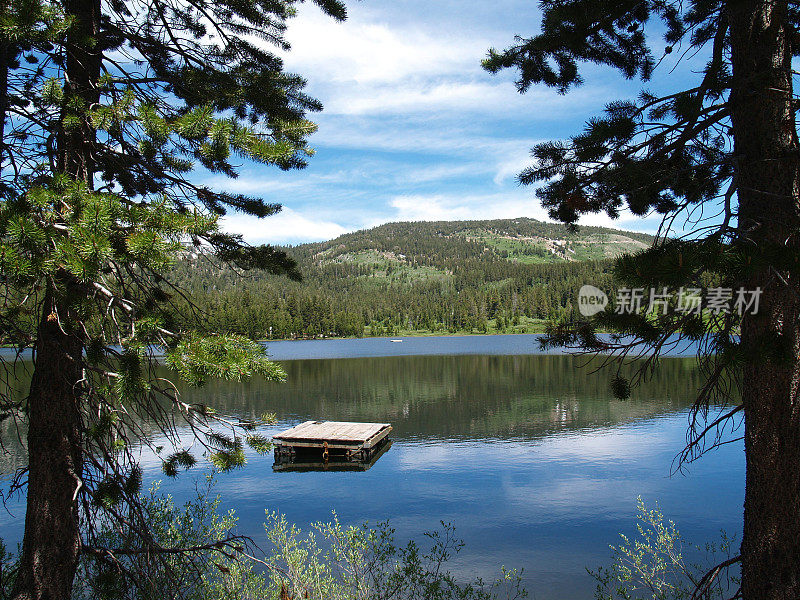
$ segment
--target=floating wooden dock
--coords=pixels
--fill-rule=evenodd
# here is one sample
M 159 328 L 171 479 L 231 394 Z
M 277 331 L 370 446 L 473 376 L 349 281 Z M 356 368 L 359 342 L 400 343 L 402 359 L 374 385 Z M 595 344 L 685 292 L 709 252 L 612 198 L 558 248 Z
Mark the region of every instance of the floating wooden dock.
M 332 455 L 350 460 L 368 461 L 384 444 L 392 428 L 388 423 L 364 423 L 329 421 L 306 421 L 273 437 L 276 461 L 294 457 L 297 453 L 321 455 L 324 462 Z

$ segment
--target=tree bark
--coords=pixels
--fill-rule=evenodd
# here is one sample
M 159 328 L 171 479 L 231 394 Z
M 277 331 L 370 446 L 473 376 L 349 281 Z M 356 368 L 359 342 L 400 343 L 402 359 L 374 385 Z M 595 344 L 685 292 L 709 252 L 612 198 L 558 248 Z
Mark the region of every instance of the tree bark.
M 34 369 L 28 401 L 28 443 L 29 463 L 26 516 L 22 556 L 13 595 L 16 600 L 66 600 L 70 598 L 81 549 L 78 497 L 82 484 L 83 460 L 81 405 L 83 401 L 82 378 L 82 358 L 84 342 L 81 326 L 82 320 L 76 309 L 84 293 L 75 287 L 74 279 L 63 270 L 47 281 L 35 348 Z M 100 27 L 100 0 L 64 0 L 65 13 L 75 20 L 67 35 L 65 70 L 65 100 L 62 110 L 62 123 L 67 115 L 79 117 L 81 126 L 60 127 L 57 144 L 59 170 L 93 189 L 94 166 L 93 149 L 96 137 L 87 112 L 99 97 L 97 89 L 102 56 L 98 46 Z
M 75 18 L 75 23 L 70 29 L 65 47 L 66 55 L 64 106 L 62 110 L 62 124 L 58 135 L 59 170 L 88 184 L 89 188 L 93 189 L 94 165 L 93 151 L 96 138 L 96 133 L 88 118 L 87 111 L 98 102 L 99 96 L 97 84 L 99 79 L 103 52 L 97 47 L 100 42 L 100 23 L 101 5 L 99 0 L 64 0 L 64 13 Z M 79 118 L 81 125 L 76 127 L 63 128 L 63 116 L 68 112 Z M 79 109 L 68 105 L 76 98 L 80 103 Z
M 800 179 L 798 169 L 798 145 L 792 100 L 791 47 L 792 33 L 787 21 L 787 1 L 728 1 L 733 77 L 731 101 L 739 208 L 738 241 L 745 248 L 758 248 L 761 255 L 753 258 L 760 267 L 741 283 L 747 288 L 762 288 L 759 314 L 746 316 L 742 328 L 741 342 L 746 356 L 742 383 L 745 423 L 746 482 L 742 547 L 742 596 L 744 600 L 795 600 L 800 598 L 800 399 L 797 392 L 800 374 L 800 272 L 780 261 L 800 255 Z M 769 355 L 760 348 L 783 350 Z
M 49 286 L 45 296 L 35 352 L 34 368 L 28 401 L 28 446 L 29 462 L 26 516 L 22 555 L 13 597 L 18 600 L 67 600 L 70 596 L 81 548 L 77 496 L 81 484 L 82 462 L 80 395 L 82 336 L 70 330 L 71 314 L 64 301 L 57 298 L 53 287 Z

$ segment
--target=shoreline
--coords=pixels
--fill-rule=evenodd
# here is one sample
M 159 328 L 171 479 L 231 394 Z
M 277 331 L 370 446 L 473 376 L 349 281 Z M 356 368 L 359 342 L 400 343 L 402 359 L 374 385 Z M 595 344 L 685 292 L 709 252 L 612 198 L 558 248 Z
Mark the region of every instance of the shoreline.
M 479 333 L 473 332 L 457 332 L 453 333 L 447 332 L 404 331 L 391 335 L 367 336 L 333 336 L 301 338 L 267 338 L 256 340 L 260 343 L 267 344 L 277 342 L 302 342 L 336 340 L 359 340 L 382 339 L 421 338 L 429 338 L 433 337 L 450 338 L 462 337 L 467 338 L 482 338 L 496 336 L 510 336 L 541 335 L 545 334 L 544 328 L 540 331 L 494 332 Z
M 528 355 L 572 355 L 581 352 L 567 348 L 550 348 L 542 350 L 539 343 L 543 333 L 504 333 L 470 334 L 461 332 L 445 335 L 408 335 L 404 334 L 378 337 L 335 337 L 310 339 L 264 340 L 259 341 L 265 348 L 270 359 L 278 361 L 301 360 L 424 356 L 445 355 L 485 355 L 489 356 Z M 697 356 L 697 346 L 687 342 L 663 352 L 662 357 L 686 357 Z M 27 350 L 19 355 L 12 348 L 0 348 L 0 360 L 30 360 L 32 350 Z

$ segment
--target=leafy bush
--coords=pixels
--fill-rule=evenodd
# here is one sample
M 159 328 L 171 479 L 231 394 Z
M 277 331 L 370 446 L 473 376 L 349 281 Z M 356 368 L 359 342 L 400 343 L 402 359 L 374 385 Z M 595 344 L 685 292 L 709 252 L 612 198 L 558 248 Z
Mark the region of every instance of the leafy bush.
M 213 481 L 209 476 L 206 487 L 198 487 L 196 498 L 182 506 L 176 506 L 171 496 L 162 494 L 157 482 L 141 500 L 141 507 L 150 526 L 149 537 L 145 539 L 136 531 L 116 526 L 109 520 L 94 525 L 101 532 L 97 535 L 96 546 L 112 550 L 112 554 L 100 552 L 87 555 L 81 562 L 73 591 L 73 600 L 159 600 L 166 599 L 195 600 L 268 598 L 263 592 L 266 580 L 253 569 L 253 563 L 245 556 L 237 557 L 238 549 L 245 553 L 246 541 L 233 535 L 237 519 L 232 511 L 223 515 L 219 511 L 220 497 L 210 497 Z
M 445 565 L 463 546 L 463 542 L 456 538 L 453 525 L 442 522 L 441 530 L 425 533 L 429 546 L 425 550 L 413 541 L 402 547 L 395 546 L 394 532 L 385 521 L 372 528 L 366 524 L 359 527 L 343 526 L 334 513 L 332 522 L 316 523 L 305 537 L 297 527 L 288 524 L 283 516 L 267 513 L 266 531 L 273 548 L 268 564 L 272 574 L 272 591 L 281 593 L 280 598 L 308 598 L 312 600 L 488 600 L 496 598 L 516 599 L 527 596 L 517 571 L 502 569 L 500 577 L 489 584 L 479 579 L 471 583 L 461 584 L 448 572 L 443 570 Z
M 213 482 L 210 476 L 207 487 L 199 488 L 195 499 L 178 508 L 169 495 L 162 495 L 156 483 L 141 503 L 152 525 L 153 543 L 162 548 L 194 548 L 194 552 L 151 553 L 136 535 L 104 524 L 98 540 L 119 551 L 116 560 L 91 554 L 82 561 L 72 600 L 371 600 L 511 600 L 527 597 L 518 571 L 502 569 L 499 577 L 491 582 L 460 583 L 444 566 L 463 546 L 451 524 L 442 523 L 442 529 L 425 534 L 424 548 L 413 541 L 399 548 L 388 522 L 355 527 L 342 525 L 335 513 L 331 521 L 315 523 L 306 533 L 277 513 L 267 511 L 265 529 L 270 551 L 262 552 L 247 540 L 233 536 L 237 519 L 233 511 L 219 514 L 220 497 L 210 498 Z M 699 585 L 697 600 L 713 600 L 735 597 L 739 579 L 731 553 L 734 542 L 723 533 L 720 542 L 694 547 L 682 537 L 674 522 L 666 519 L 658 508 L 649 511 L 639 497 L 636 537 L 621 536 L 622 544 L 611 547 L 614 562 L 591 573 L 597 581 L 596 600 L 689 600 Z M 0 540 L 0 599 L 10 598 L 17 562 Z M 688 560 L 687 554 L 705 557 L 701 563 Z
M 666 521 L 660 509 L 648 510 L 641 498 L 637 499 L 637 535 L 633 540 L 621 533 L 622 544 L 611 546 L 613 561 L 610 567 L 600 567 L 597 572 L 590 572 L 598 582 L 595 596 L 597 600 L 710 600 L 734 597 L 739 579 L 732 567 L 736 560 L 731 555 L 733 541 L 722 531 L 720 543 L 709 543 L 702 547 L 692 545 L 683 538 L 672 520 Z M 706 557 L 703 562 L 693 562 L 686 558 L 687 553 Z
M 268 548 L 264 551 L 249 540 L 234 535 L 237 518 L 233 512 L 219 514 L 219 497 L 210 498 L 211 480 L 207 488 L 199 489 L 196 499 L 178 508 L 170 496 L 160 495 L 157 484 L 141 502 L 151 525 L 152 539 L 143 541 L 133 532 L 102 524 L 98 540 L 106 548 L 114 549 L 114 554 L 92 553 L 82 562 L 73 599 L 78 600 L 96 598 L 107 600 L 152 600 L 168 598 L 178 600 L 469 600 L 517 599 L 527 596 L 516 570 L 503 570 L 494 582 L 459 583 L 445 568 L 446 563 L 464 546 L 456 537 L 453 526 L 443 523 L 441 530 L 425 534 L 426 543 L 422 546 L 413 541 L 401 547 L 396 545 L 394 532 L 385 521 L 374 526 L 343 526 L 335 514 L 330 522 L 314 524 L 307 534 L 276 513 L 267 513 L 265 527 Z
M 17 571 L 18 563 L 18 556 L 8 552 L 6 547 L 2 540 L 0 540 L 0 599 L 5 600 L 11 598 Z

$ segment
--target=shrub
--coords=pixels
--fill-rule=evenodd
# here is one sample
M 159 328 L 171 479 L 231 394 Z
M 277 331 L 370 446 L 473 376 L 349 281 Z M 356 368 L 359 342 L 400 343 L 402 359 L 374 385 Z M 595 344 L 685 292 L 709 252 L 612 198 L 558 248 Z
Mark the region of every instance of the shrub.
M 263 550 L 249 540 L 235 535 L 236 517 L 233 512 L 219 514 L 219 497 L 210 498 L 212 482 L 210 477 L 208 487 L 198 490 L 197 498 L 178 508 L 170 496 L 160 494 L 156 484 L 142 500 L 141 504 L 151 525 L 152 539 L 142 540 L 135 532 L 125 531 L 108 523 L 99 523 L 97 541 L 107 548 L 115 549 L 114 556 L 100 553 L 91 554 L 82 561 L 73 599 L 96 598 L 107 600 L 305 600 L 513 600 L 527 596 L 516 570 L 502 569 L 499 578 L 489 583 L 479 580 L 462 584 L 445 568 L 446 564 L 463 546 L 451 524 L 442 523 L 442 529 L 425 534 L 425 543 L 420 545 L 413 541 L 403 546 L 396 545 L 394 532 L 386 521 L 376 525 L 344 526 L 335 514 L 330 522 L 315 523 L 307 534 L 277 513 L 267 513 L 265 527 L 268 546 Z
M 590 572 L 598 582 L 595 596 L 597 600 L 682 600 L 687 599 L 710 600 L 734 597 L 739 576 L 732 567 L 736 560 L 731 558 L 732 540 L 722 531 L 720 543 L 709 543 L 702 547 L 692 545 L 683 538 L 672 520 L 666 521 L 658 507 L 652 510 L 647 509 L 642 499 L 638 497 L 637 534 L 633 540 L 621 533 L 622 544 L 611 547 L 613 559 L 610 567 L 600 567 L 597 572 Z M 692 562 L 687 558 L 686 553 L 704 557 L 703 561 Z

